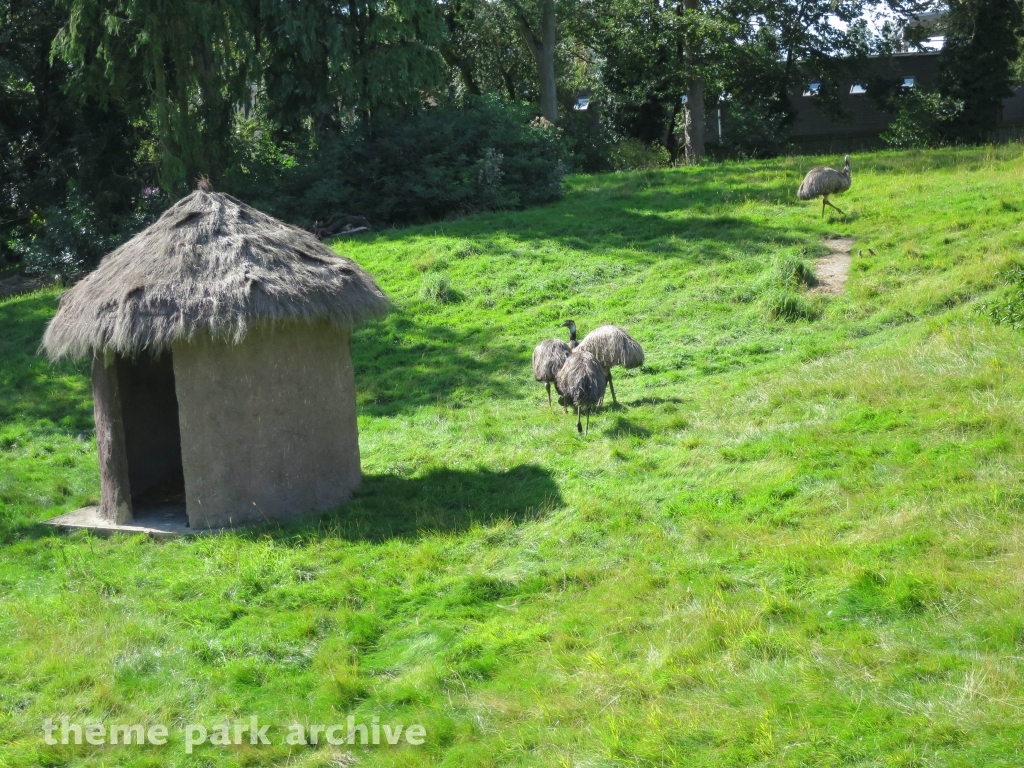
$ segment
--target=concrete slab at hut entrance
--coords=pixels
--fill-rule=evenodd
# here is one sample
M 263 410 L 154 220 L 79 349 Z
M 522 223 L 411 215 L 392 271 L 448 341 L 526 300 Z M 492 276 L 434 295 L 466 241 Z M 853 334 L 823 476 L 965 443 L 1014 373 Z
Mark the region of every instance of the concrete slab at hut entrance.
M 110 521 L 102 516 L 99 506 L 89 506 L 46 520 L 45 524 L 68 530 L 87 530 L 98 535 L 105 536 L 121 533 L 143 534 L 160 539 L 191 535 L 197 535 L 214 532 L 218 529 L 192 529 L 188 527 L 186 512 L 184 505 L 134 511 L 132 522 L 119 524 Z

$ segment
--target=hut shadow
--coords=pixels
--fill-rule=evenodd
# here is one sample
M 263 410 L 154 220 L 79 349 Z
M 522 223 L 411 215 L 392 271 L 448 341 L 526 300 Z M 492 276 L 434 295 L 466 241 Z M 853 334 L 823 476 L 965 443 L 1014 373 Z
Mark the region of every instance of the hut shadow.
M 519 524 L 540 518 L 565 504 L 550 471 L 536 465 L 524 464 L 505 471 L 438 469 L 416 478 L 407 478 L 391 474 L 365 475 L 361 486 L 350 501 L 335 510 L 269 531 L 253 531 L 253 535 L 270 535 L 283 539 L 336 538 L 354 542 L 378 542 L 391 539 L 415 539 L 429 534 L 463 532 L 474 526 L 488 526 L 503 521 Z

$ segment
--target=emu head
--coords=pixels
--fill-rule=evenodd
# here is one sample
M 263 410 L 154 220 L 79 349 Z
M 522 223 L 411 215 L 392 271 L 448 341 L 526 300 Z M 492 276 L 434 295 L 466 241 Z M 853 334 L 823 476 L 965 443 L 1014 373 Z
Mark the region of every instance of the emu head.
M 569 329 L 570 340 L 574 340 L 576 337 L 577 331 L 575 322 L 572 320 L 567 320 L 559 325 L 559 327 L 565 327 Z
M 850 156 L 846 154 L 844 164 L 844 172 L 848 174 L 849 174 L 850 170 Z

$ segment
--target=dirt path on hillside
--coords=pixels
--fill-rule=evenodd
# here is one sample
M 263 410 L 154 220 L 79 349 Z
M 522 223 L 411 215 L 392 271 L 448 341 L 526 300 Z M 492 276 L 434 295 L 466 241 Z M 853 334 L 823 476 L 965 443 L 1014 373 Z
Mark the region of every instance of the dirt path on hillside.
M 816 263 L 814 272 L 819 284 L 808 292 L 818 294 L 838 295 L 844 293 L 852 259 L 851 250 L 854 242 L 852 238 L 837 238 L 823 241 L 831 250 L 830 254 Z

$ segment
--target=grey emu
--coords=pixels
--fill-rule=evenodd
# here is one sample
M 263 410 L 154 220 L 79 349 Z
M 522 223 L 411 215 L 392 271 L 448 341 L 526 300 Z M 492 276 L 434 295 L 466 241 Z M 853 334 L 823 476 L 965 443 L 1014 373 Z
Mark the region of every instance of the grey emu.
M 580 348 L 574 351 L 558 373 L 556 380 L 556 388 L 560 395 L 559 403 L 564 406 L 572 405 L 577 410 L 577 432 L 585 432 L 581 423 L 581 413 L 585 408 L 587 416 L 586 433 L 589 434 L 589 416 L 591 411 L 602 399 L 606 384 L 604 371 L 599 361 L 587 351 Z
M 561 323 L 559 327 L 566 327 L 569 331 L 569 340 L 568 345 L 572 351 L 579 346 L 577 339 L 577 330 L 575 322 L 572 320 L 568 320 L 562 323 Z
M 536 381 L 545 383 L 550 408 L 552 404 L 551 393 L 551 384 L 556 381 L 556 376 L 569 357 L 572 351 L 569 345 L 559 339 L 547 339 L 538 344 L 533 352 L 532 361 L 533 374 Z
M 644 361 L 644 353 L 641 345 L 619 326 L 605 325 L 594 330 L 583 339 L 577 351 L 587 351 L 599 361 L 611 390 L 613 402 L 617 402 L 611 374 L 611 367 L 620 366 L 630 369 L 641 366 Z
M 824 166 L 815 167 L 807 173 L 798 191 L 797 195 L 800 200 L 810 200 L 821 196 L 823 201 L 822 208 L 822 218 L 827 204 L 842 214 L 846 214 L 829 200 L 829 196 L 847 191 L 851 185 L 850 157 L 846 154 L 843 172 Z

